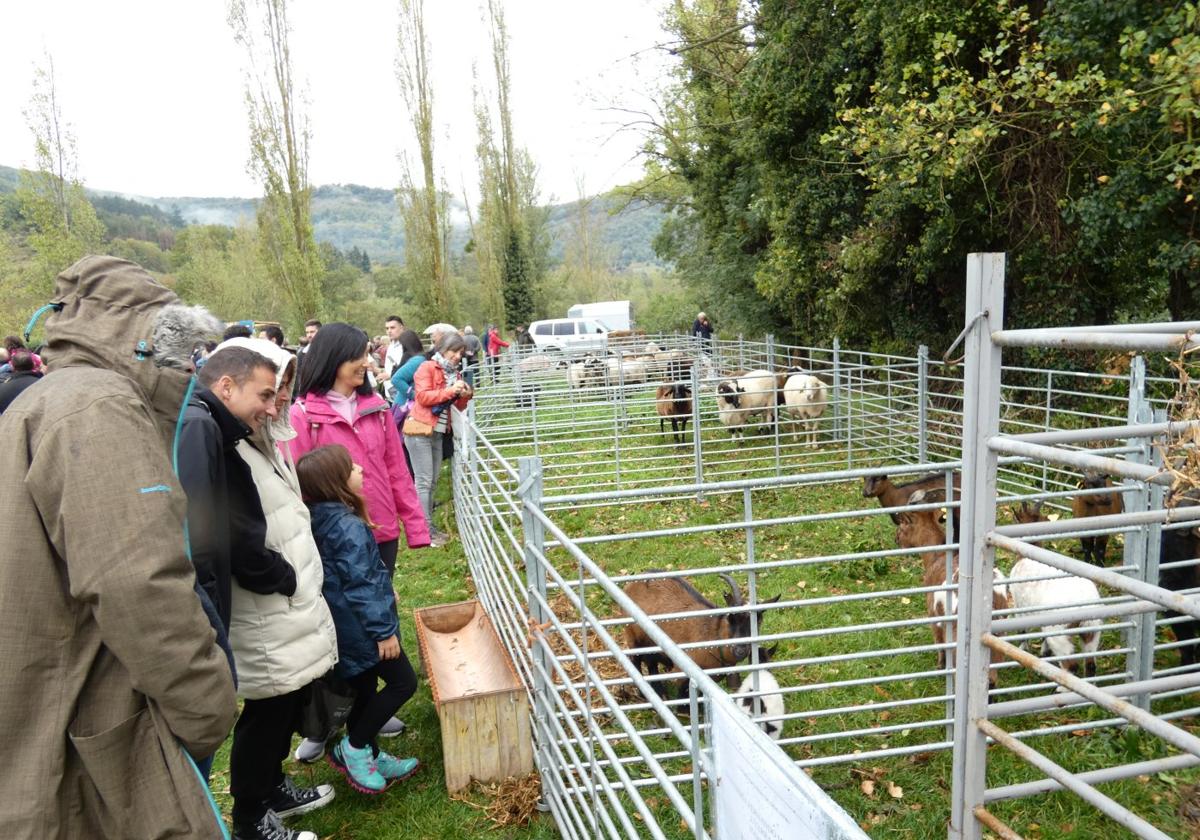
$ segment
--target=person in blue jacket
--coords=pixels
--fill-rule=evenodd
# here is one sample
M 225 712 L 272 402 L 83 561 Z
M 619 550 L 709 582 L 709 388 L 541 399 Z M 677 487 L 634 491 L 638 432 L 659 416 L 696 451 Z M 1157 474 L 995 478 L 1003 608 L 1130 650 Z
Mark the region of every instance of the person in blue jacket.
M 335 444 L 317 448 L 304 455 L 296 465 L 301 491 L 310 511 L 312 530 L 324 567 L 324 595 L 336 628 L 339 661 L 334 669 L 357 693 L 347 721 L 347 734 L 329 754 L 329 762 L 345 776 L 352 787 L 367 794 L 381 793 L 391 782 L 409 777 L 420 767 L 417 758 L 397 758 L 378 748 L 377 739 L 381 728 L 416 691 L 416 675 L 400 644 L 395 593 L 374 539 L 362 491 L 362 469 L 343 446 Z

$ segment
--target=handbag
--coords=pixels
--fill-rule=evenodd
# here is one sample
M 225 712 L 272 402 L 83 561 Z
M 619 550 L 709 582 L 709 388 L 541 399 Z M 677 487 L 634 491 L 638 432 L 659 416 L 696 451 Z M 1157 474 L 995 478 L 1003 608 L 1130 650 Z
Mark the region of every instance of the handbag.
M 413 436 L 431 436 L 433 432 L 433 426 L 418 419 L 410 414 L 405 420 L 402 428 L 403 434 Z
M 345 722 L 349 715 L 355 700 L 355 692 L 345 681 L 331 672 L 314 680 L 307 688 L 299 712 L 295 727 L 298 732 L 306 738 L 324 742 L 329 740 Z

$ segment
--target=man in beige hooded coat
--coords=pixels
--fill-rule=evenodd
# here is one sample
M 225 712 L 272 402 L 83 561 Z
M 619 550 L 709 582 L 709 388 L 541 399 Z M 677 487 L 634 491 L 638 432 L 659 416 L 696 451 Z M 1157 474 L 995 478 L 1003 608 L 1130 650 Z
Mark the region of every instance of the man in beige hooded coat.
M 62 306 L 46 321 L 47 356 L 53 372 L 20 396 L 0 419 L 0 643 L 0 729 L 4 734 L 4 769 L 0 776 L 0 837 L 51 840 L 58 838 L 220 838 L 222 832 L 202 780 L 184 751 L 197 758 L 211 755 L 227 735 L 237 713 L 230 669 L 193 589 L 195 576 L 184 550 L 185 497 L 172 472 L 170 450 L 176 416 L 189 380 L 189 351 L 213 323 L 207 313 L 179 305 L 178 298 L 136 265 L 111 257 L 86 257 L 59 276 L 53 300 Z

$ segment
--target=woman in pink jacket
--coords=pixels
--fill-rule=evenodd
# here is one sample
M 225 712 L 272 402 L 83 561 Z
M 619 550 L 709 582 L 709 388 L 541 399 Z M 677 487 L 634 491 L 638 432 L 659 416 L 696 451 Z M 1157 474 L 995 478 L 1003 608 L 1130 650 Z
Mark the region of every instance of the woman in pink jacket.
M 364 470 L 363 492 L 371 520 L 378 525 L 373 532 L 390 579 L 394 571 L 401 526 L 411 549 L 430 545 L 430 536 L 423 511 L 403 455 L 402 444 L 385 401 L 372 390 L 365 376 L 369 365 L 367 334 L 345 322 L 324 325 L 310 344 L 301 368 L 298 401 L 291 407 L 291 423 L 297 434 L 289 446 L 295 460 L 313 449 L 328 444 L 341 444 L 349 450 L 352 460 Z

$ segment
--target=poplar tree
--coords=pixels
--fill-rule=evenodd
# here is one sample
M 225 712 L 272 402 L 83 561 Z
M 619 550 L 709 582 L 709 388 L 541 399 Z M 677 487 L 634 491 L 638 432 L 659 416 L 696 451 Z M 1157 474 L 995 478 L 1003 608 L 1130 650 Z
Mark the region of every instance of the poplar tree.
M 271 279 L 284 293 L 298 322 L 316 316 L 321 308 L 321 278 L 323 271 L 313 234 L 310 209 L 311 189 L 308 180 L 308 147 L 310 132 L 306 116 L 301 111 L 293 82 L 286 0 L 231 0 L 229 22 L 237 42 L 246 49 L 248 60 L 245 98 L 250 120 L 250 158 L 247 169 L 261 183 L 265 192 L 257 213 L 258 238 Z

